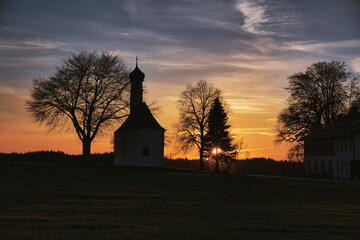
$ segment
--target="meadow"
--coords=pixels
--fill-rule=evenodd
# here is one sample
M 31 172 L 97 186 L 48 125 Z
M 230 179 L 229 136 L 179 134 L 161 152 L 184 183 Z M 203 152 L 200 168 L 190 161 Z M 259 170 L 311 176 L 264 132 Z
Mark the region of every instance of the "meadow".
M 360 182 L 343 180 L 309 179 L 253 176 L 233 176 L 182 170 L 100 166 L 82 166 L 75 164 L 49 163 L 0 162 L 0 240 L 13 239 L 187 239 L 360 239 Z

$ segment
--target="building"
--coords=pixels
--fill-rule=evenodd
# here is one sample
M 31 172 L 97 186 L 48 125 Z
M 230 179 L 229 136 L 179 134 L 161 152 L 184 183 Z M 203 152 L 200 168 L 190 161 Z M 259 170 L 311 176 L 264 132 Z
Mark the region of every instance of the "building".
M 305 171 L 308 176 L 319 177 L 332 177 L 344 179 L 347 178 L 359 178 L 360 160 L 360 117 L 344 117 L 342 120 L 330 126 L 324 127 L 301 139 L 304 143 L 304 155 Z
M 152 114 L 145 102 L 143 102 L 143 83 L 145 75 L 138 67 L 137 58 L 136 60 L 136 66 L 129 76 L 131 84 L 130 99 L 130 115 L 114 134 L 114 165 L 131 166 L 156 167 L 164 167 L 164 135 L 165 129 L 161 127 Z

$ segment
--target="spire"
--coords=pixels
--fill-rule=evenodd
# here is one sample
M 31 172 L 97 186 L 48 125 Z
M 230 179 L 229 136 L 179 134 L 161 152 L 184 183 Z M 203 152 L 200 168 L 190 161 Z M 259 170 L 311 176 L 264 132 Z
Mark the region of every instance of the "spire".
M 131 82 L 130 101 L 130 115 L 134 114 L 135 113 L 136 109 L 143 101 L 143 89 L 142 85 L 145 77 L 145 75 L 138 67 L 138 58 L 136 55 L 136 66 L 134 70 L 129 74 L 129 77 Z
M 143 81 L 145 76 L 143 72 L 139 69 L 138 64 L 138 56 L 136 56 L 136 66 L 132 72 L 131 72 L 129 76 L 131 81 L 136 80 Z

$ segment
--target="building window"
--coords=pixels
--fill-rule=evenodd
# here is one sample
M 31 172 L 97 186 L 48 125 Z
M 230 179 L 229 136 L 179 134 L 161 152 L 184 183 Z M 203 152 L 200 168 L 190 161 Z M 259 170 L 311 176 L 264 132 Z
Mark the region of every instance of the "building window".
M 142 150 L 142 155 L 145 156 L 149 156 L 149 147 L 148 146 L 144 146 Z
M 339 173 L 340 171 L 339 161 L 336 161 L 336 172 Z

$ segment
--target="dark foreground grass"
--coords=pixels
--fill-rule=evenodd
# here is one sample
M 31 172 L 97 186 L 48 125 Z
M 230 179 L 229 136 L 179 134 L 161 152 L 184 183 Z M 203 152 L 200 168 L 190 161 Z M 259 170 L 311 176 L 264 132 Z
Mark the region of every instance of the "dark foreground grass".
M 52 163 L 11 163 L 1 162 L 0 170 L 0 239 L 149 239 L 360 239 L 360 183 L 349 181 L 223 176 L 195 172 L 166 169 L 151 169 L 102 166 L 90 167 Z

